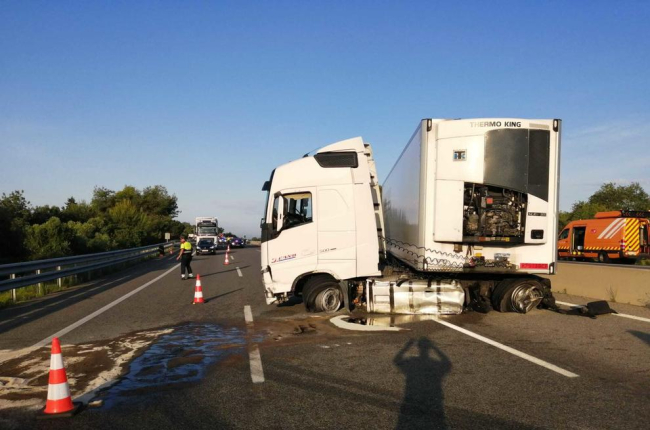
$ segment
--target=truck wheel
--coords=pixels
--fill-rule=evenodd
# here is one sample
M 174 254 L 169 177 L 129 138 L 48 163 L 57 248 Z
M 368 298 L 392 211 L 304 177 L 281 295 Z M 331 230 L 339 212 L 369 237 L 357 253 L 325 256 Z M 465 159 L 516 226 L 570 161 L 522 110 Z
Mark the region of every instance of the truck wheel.
M 598 255 L 598 262 L 601 263 L 609 263 L 610 261 L 610 259 L 607 253 L 601 251 Z
M 311 312 L 319 312 L 334 313 L 341 307 L 343 302 L 339 284 L 334 279 L 327 275 L 321 275 L 309 279 L 303 288 L 302 295 L 304 304 L 307 310 Z
M 492 302 L 495 309 L 501 312 L 509 312 L 526 313 L 536 308 L 541 302 L 543 298 L 543 287 L 541 283 L 535 279 L 521 278 L 507 279 L 499 283 L 494 290 L 492 294 Z
M 329 286 L 324 289 L 316 296 L 314 308 L 316 312 L 335 313 L 341 308 L 343 302 L 342 299 L 342 295 L 339 287 L 337 283 L 333 286 Z

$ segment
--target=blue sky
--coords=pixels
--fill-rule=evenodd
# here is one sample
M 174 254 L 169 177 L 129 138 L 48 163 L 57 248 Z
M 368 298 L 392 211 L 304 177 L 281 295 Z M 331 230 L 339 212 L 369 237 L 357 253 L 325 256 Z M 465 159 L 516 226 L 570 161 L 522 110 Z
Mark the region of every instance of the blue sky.
M 5 1 L 0 8 L 0 193 L 22 188 L 31 203 L 62 205 L 69 196 L 89 200 L 95 185 L 120 190 L 126 183 L 140 188 L 161 183 L 178 196 L 182 221 L 192 221 L 197 216 L 217 216 L 226 229 L 250 236 L 256 235 L 265 199 L 260 189 L 273 167 L 296 158 L 314 148 L 359 134 L 374 146 L 380 177 L 387 174 L 421 117 L 496 117 L 563 118 L 561 208 L 568 209 L 575 200 L 585 199 L 603 183 L 638 181 L 650 192 L 650 2 L 383 2 L 379 1 L 167 2 L 53 2 Z

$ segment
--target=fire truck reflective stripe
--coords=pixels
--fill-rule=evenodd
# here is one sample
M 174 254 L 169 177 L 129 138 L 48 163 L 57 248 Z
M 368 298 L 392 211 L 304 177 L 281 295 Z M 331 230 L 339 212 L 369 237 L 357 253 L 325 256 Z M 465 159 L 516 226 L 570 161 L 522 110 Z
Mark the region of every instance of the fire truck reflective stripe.
M 611 239 L 625 227 L 625 219 L 621 219 L 621 222 L 616 225 L 605 237 L 607 239 Z
M 613 221 L 612 222 L 608 227 L 598 236 L 598 239 L 602 239 L 604 236 L 608 234 L 611 229 L 616 228 L 614 227 L 622 222 L 624 222 L 624 219 L 617 219 Z

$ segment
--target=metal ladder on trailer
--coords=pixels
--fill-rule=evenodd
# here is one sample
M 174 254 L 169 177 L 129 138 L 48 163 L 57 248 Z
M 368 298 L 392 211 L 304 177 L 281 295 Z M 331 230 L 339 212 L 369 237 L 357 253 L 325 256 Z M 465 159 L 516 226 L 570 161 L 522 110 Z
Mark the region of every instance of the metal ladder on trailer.
M 383 208 L 381 194 L 381 187 L 379 183 L 375 161 L 373 155 L 372 147 L 368 144 L 364 144 L 365 149 L 364 154 L 366 155 L 370 173 L 370 177 L 371 193 L 373 201 L 375 220 L 376 220 L 378 241 L 380 254 L 385 258 L 387 254 L 384 231 L 384 223 Z

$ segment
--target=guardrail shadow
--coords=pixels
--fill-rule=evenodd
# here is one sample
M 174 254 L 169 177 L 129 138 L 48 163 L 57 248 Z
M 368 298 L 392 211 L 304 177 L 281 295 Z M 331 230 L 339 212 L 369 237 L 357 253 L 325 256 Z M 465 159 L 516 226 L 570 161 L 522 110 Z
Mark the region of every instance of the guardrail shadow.
M 418 355 L 406 357 L 406 353 L 417 343 L 414 339 L 410 339 L 398 353 L 393 360 L 395 366 L 399 368 L 406 378 L 406 382 L 403 400 L 396 429 L 448 429 L 444 406 L 444 394 L 442 385 L 445 377 L 451 372 L 452 364 L 448 357 L 428 337 L 422 337 L 417 341 Z
M 628 332 L 634 336 L 645 342 L 649 347 L 650 345 L 650 333 L 647 333 L 635 330 L 629 330 Z
M 158 263 L 166 263 L 150 267 L 144 267 L 139 264 L 113 273 L 106 277 L 89 283 L 74 286 L 53 294 L 5 308 L 0 309 L 0 334 L 4 333 L 41 318 L 96 295 L 132 280 L 161 266 L 165 268 L 177 263 L 171 259 L 154 260 Z

